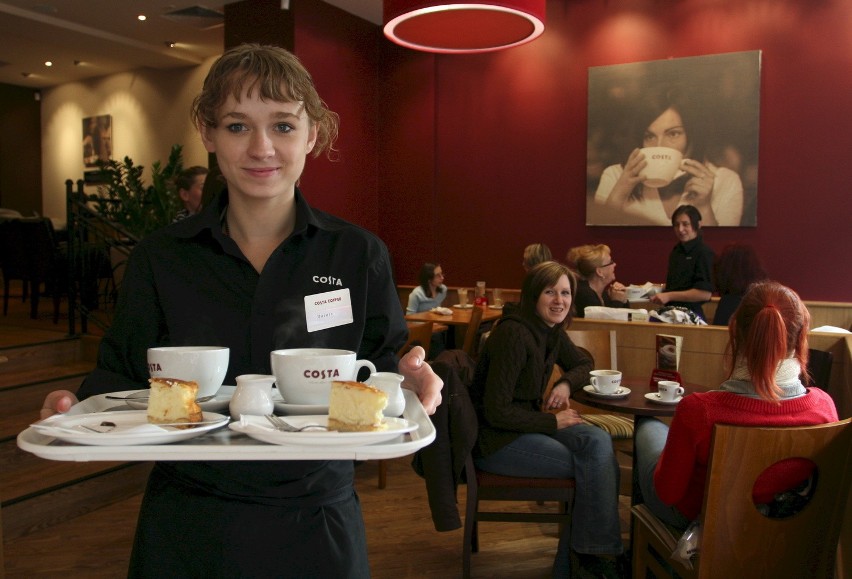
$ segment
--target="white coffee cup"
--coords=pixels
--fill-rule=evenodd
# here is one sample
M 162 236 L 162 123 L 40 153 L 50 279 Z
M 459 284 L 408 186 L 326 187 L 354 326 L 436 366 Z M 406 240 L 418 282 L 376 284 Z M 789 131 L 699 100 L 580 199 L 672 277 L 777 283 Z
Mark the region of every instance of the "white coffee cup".
M 279 392 L 287 404 L 328 405 L 332 381 L 347 381 L 356 380 L 360 368 L 367 367 L 373 375 L 377 370 L 370 360 L 357 360 L 355 352 L 346 350 L 317 348 L 279 349 L 271 352 L 271 366 Z
M 685 392 L 684 388 L 677 382 L 673 381 L 658 381 L 657 384 L 658 393 L 661 400 L 667 402 L 673 402 L 683 395 Z
M 189 381 L 195 381 L 198 385 L 198 397 L 214 395 L 219 389 L 226 375 L 229 363 L 229 348 L 214 346 L 178 346 L 176 347 L 156 347 L 147 349 L 147 363 L 150 376 L 154 378 L 170 378 Z
M 681 165 L 683 158 L 682 154 L 675 149 L 667 147 L 647 147 L 640 150 L 644 155 L 646 166 L 641 174 L 644 184 L 656 188 L 663 187 L 669 184 L 674 178 Z
M 591 384 L 598 393 L 608 395 L 614 394 L 619 390 L 622 377 L 622 372 L 614 370 L 594 370 L 590 372 L 591 377 L 590 380 Z
M 644 286 L 637 286 L 631 285 L 626 288 L 626 295 L 629 300 L 637 300 L 643 297 L 646 292 Z

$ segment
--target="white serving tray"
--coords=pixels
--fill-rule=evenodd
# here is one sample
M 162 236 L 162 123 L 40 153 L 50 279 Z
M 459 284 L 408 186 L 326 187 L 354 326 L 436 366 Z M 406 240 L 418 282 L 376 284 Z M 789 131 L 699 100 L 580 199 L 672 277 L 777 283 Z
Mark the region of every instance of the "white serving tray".
M 63 461 L 140 461 L 161 460 L 165 461 L 232 460 L 370 460 L 395 458 L 412 454 L 431 443 L 435 437 L 435 429 L 423 406 L 413 392 L 403 389 L 406 403 L 403 418 L 417 423 L 417 429 L 394 440 L 363 446 L 299 446 L 266 444 L 225 427 L 187 441 L 161 445 L 96 446 L 71 444 L 40 434 L 30 427 L 20 433 L 17 438 L 19 448 L 45 459 Z M 131 409 L 123 402 L 106 399 L 102 394 L 87 399 L 71 408 L 67 415 Z

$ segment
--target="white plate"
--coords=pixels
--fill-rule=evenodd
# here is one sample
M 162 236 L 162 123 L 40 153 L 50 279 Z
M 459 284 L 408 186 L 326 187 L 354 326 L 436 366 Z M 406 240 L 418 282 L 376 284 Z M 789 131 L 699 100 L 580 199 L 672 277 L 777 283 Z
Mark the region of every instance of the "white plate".
M 469 309 L 473 308 L 473 305 L 471 304 L 462 305 L 460 304 L 454 304 L 452 307 L 460 309 Z
M 488 309 L 501 310 L 502 310 L 504 306 L 500 305 L 490 305 L 489 304 Z
M 279 413 L 289 416 L 320 415 L 328 414 L 328 405 L 288 404 L 278 397 L 273 399 L 275 409 Z
M 230 419 L 225 415 L 207 412 L 203 412 L 203 421 L 212 423 L 185 429 L 148 424 L 146 411 L 116 411 L 74 415 L 58 415 L 30 426 L 41 434 L 76 444 L 98 446 L 157 445 L 190 439 L 225 425 Z M 102 422 L 111 422 L 117 426 L 108 432 L 91 432 L 80 429 L 81 425 L 99 429 Z
M 682 400 L 683 396 L 678 396 L 675 400 L 671 401 L 665 401 L 661 399 L 658 393 L 651 392 L 645 394 L 645 398 L 650 401 L 656 403 L 664 405 L 676 405 Z
M 611 394 L 604 394 L 599 392 L 591 385 L 587 385 L 583 387 L 584 391 L 595 397 L 610 399 L 614 399 L 623 398 L 627 396 L 631 393 L 631 389 L 624 387 L 620 387 L 615 393 Z
M 199 407 L 204 411 L 214 412 L 218 412 L 223 410 L 227 411 L 229 404 L 235 390 L 235 386 L 226 386 L 222 385 L 216 393 L 214 397 L 204 402 L 199 403 Z M 126 399 L 125 403 L 131 408 L 138 410 L 146 410 L 150 391 L 146 390 L 131 391 L 126 393 Z M 117 396 L 125 395 L 124 392 L 119 392 L 112 395 Z M 132 399 L 137 396 L 142 398 L 138 400 Z
M 319 430 L 308 430 L 301 432 L 285 432 L 274 429 L 264 417 L 247 415 L 240 420 L 229 424 L 232 430 L 246 434 L 254 439 L 273 444 L 305 446 L 356 446 L 373 444 L 389 440 L 417 429 L 417 424 L 406 419 L 385 417 L 384 421 L 387 425 L 387 429 L 381 431 L 365 432 L 343 432 Z M 327 415 L 286 416 L 285 421 L 294 426 L 299 427 L 315 424 L 325 426 L 328 419 Z

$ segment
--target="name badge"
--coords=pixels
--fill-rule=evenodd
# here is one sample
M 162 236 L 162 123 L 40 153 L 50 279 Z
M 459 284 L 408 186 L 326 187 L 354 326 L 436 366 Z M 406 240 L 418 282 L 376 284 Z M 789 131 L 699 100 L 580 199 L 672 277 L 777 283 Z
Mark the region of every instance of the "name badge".
M 308 332 L 313 332 L 352 323 L 354 320 L 353 316 L 349 288 L 304 297 L 305 303 L 306 319 Z

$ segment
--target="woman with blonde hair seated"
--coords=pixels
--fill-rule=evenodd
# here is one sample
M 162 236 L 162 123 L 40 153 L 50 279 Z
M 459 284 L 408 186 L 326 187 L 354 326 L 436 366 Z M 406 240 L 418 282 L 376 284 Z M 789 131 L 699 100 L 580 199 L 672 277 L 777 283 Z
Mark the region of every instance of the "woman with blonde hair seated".
M 523 256 L 523 267 L 525 271 L 529 271 L 533 267 L 538 264 L 552 259 L 551 251 L 547 245 L 540 243 L 535 243 L 526 246 Z
M 584 309 L 589 306 L 600 306 L 620 308 L 625 308 L 629 306 L 627 299 L 625 286 L 616 281 L 615 274 L 616 263 L 612 260 L 610 248 L 602 243 L 595 245 L 584 245 L 573 248 L 567 253 L 567 260 L 576 269 L 580 276 L 574 303 L 577 318 L 585 318 Z

